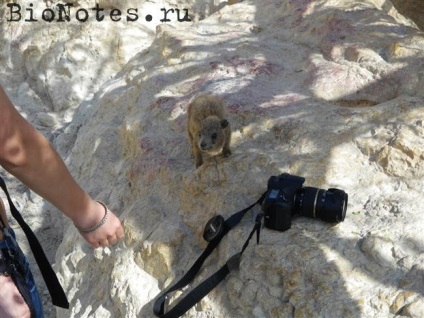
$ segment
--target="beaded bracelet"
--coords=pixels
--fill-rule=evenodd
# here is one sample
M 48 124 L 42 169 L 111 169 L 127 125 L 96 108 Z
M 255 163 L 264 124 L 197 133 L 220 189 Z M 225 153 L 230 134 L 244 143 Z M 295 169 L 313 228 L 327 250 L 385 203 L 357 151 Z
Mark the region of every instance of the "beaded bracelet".
M 107 207 L 103 202 L 96 200 L 99 203 L 103 206 L 105 210 L 105 214 L 101 221 L 97 224 L 88 228 L 84 229 L 80 228 L 74 224 L 78 231 L 82 233 L 90 233 L 95 231 L 103 225 L 107 220 L 108 219 L 110 210 Z

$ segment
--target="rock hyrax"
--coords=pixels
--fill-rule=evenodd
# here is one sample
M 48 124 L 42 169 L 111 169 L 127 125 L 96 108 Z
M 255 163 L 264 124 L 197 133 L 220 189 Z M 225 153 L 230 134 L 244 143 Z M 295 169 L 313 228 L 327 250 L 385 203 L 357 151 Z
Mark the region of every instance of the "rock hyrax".
M 211 156 L 215 156 L 221 153 L 226 157 L 230 155 L 231 153 L 229 146 L 231 137 L 231 130 L 229 122 L 225 118 L 224 108 L 222 100 L 217 97 L 209 95 L 200 95 L 191 102 L 188 107 L 188 132 L 192 150 L 192 154 L 195 160 L 196 167 L 202 166 L 203 160 L 202 155 L 205 153 Z

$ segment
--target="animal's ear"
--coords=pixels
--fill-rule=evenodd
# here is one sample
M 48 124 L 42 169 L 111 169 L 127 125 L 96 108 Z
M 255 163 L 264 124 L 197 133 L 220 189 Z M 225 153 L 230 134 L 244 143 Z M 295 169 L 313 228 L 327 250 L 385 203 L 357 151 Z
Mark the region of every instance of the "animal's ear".
M 220 122 L 222 130 L 223 128 L 224 130 L 227 126 L 228 128 L 229 123 L 226 119 L 222 119 Z

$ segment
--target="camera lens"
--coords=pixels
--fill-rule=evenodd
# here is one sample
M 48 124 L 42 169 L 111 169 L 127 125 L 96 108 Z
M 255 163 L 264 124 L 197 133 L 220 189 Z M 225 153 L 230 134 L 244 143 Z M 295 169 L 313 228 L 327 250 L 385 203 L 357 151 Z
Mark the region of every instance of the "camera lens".
M 348 199 L 348 195 L 343 190 L 332 188 L 327 190 L 311 187 L 305 187 L 298 190 L 295 199 L 295 205 L 294 209 L 297 214 L 308 217 L 314 218 L 318 218 L 324 221 L 333 223 L 343 221 L 345 217 Z

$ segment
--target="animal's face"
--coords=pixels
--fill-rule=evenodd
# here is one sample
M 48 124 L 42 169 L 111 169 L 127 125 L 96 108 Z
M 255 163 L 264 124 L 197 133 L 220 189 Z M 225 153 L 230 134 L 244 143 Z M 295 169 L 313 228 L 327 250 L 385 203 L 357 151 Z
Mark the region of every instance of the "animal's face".
M 224 145 L 225 141 L 225 129 L 229 125 L 226 119 L 221 120 L 216 117 L 214 118 L 208 118 L 203 121 L 201 129 L 199 133 L 198 140 L 198 145 L 201 150 L 210 154 L 211 155 L 215 155 L 219 153 L 222 149 Z

